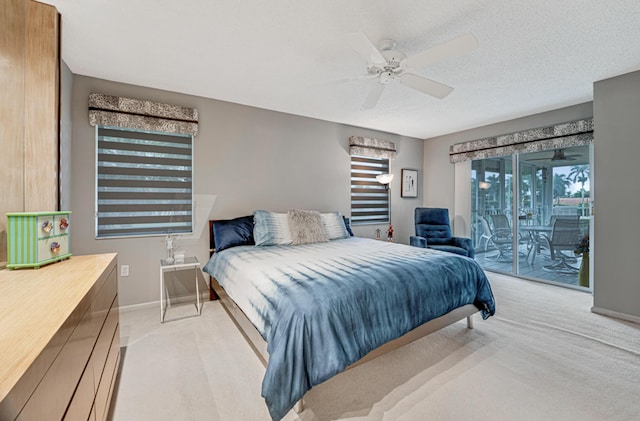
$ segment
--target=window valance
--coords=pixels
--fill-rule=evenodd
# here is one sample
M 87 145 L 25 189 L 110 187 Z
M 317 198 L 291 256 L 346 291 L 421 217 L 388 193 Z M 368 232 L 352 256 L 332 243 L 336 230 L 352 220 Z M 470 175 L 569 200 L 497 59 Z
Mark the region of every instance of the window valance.
M 356 136 L 351 136 L 349 139 L 350 148 L 349 149 L 350 155 L 378 158 L 392 159 L 396 157 L 396 150 L 395 143 L 385 140 Z
M 94 93 L 90 93 L 89 98 L 89 121 L 92 126 L 107 126 L 188 135 L 196 136 L 198 131 L 198 109 L 177 106 L 149 101 Z
M 484 159 L 492 157 L 507 156 L 515 154 L 536 152 L 591 144 L 593 140 L 593 119 L 589 118 L 560 124 L 547 127 L 534 129 L 459 143 L 450 146 L 450 162 L 455 163 L 470 160 Z

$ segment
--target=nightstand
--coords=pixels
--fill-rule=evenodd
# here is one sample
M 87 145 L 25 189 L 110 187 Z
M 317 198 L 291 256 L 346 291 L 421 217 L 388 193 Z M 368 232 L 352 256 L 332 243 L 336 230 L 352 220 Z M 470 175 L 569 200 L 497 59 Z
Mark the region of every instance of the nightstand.
M 185 270 L 193 269 L 194 273 L 196 290 L 196 315 L 198 316 L 201 314 L 202 306 L 200 302 L 200 298 L 198 280 L 198 271 L 200 267 L 199 260 L 195 257 L 185 257 L 184 260 L 178 263 L 175 261 L 169 261 L 165 259 L 161 259 L 160 274 L 160 295 L 161 315 L 160 319 L 162 324 L 164 320 L 167 307 L 163 301 L 170 301 L 165 287 L 165 281 L 164 277 L 166 272 Z

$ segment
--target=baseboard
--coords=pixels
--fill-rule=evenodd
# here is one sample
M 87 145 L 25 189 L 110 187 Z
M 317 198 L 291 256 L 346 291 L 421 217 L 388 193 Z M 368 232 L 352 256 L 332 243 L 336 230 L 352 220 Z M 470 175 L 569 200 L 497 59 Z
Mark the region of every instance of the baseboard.
M 593 306 L 591 309 L 591 312 L 602 315 L 635 323 L 640 324 L 640 317 L 614 311 Z
M 157 300 L 148 302 L 129 305 L 119 307 L 119 312 L 127 312 L 145 309 L 153 307 L 159 308 L 160 304 L 160 300 Z M 185 295 L 171 298 L 171 303 L 176 304 L 193 303 L 195 299 L 195 294 L 188 294 L 190 295 Z M 200 293 L 200 300 L 202 304 L 206 301 L 209 301 L 209 294 L 208 290 Z
M 160 306 L 159 305 L 159 299 L 158 301 L 154 301 L 124 306 L 120 306 L 119 309 L 120 312 L 127 312 L 145 309 L 147 308 Z

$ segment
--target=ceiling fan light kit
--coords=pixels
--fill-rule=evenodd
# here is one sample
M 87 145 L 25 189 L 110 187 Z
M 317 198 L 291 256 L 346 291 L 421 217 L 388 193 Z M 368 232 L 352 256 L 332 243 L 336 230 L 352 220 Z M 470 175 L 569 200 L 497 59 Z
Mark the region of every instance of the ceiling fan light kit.
M 566 155 L 564 149 L 554 149 L 552 157 L 538 158 L 528 159 L 528 161 L 539 161 L 537 160 L 554 162 L 559 161 L 572 161 L 577 160 L 575 159 L 581 155 Z
M 372 84 L 369 92 L 363 104 L 361 109 L 370 109 L 376 106 L 384 90 L 385 86 L 397 79 L 405 86 L 436 98 L 443 99 L 451 93 L 454 88 L 428 78 L 409 72 L 410 68 L 424 67 L 440 61 L 467 53 L 478 47 L 477 39 L 471 34 L 464 35 L 438 45 L 409 57 L 402 52 L 395 50 L 396 42 L 390 39 L 381 40 L 377 49 L 364 33 L 353 33 L 348 35 L 347 40 L 352 48 L 367 62 L 367 73 L 377 79 L 376 83 Z

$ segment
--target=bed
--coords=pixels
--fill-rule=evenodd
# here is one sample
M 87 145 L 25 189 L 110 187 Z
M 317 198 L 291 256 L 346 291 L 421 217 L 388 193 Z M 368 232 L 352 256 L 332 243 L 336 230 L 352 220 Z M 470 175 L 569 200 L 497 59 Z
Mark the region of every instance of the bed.
M 212 256 L 203 269 L 211 276 L 211 294 L 220 300 L 225 309 L 266 367 L 261 392 L 273 419 L 279 421 L 314 386 L 349 368 L 356 366 L 466 317 L 468 327 L 472 328 L 472 315 L 479 311 L 484 320 L 495 313 L 495 305 L 489 282 L 480 266 L 472 259 L 450 253 L 352 236 L 347 221 L 334 224 L 340 235 L 328 235 L 325 241 L 291 244 L 288 237 L 265 242 L 260 230 L 259 214 L 223 221 L 210 221 Z M 222 228 L 238 220 L 243 220 L 242 236 L 247 238 L 228 247 L 230 235 Z M 333 221 L 344 220 L 338 213 L 332 213 Z M 236 226 L 231 237 L 238 234 Z

